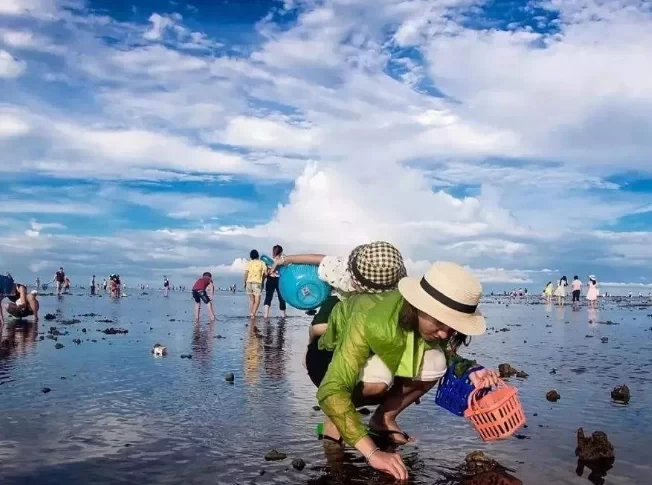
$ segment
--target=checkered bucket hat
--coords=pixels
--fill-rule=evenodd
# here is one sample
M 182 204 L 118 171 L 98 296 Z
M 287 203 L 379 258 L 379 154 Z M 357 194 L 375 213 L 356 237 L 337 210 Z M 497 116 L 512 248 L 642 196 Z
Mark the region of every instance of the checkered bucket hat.
M 357 246 L 351 253 L 348 260 L 348 271 L 357 287 L 363 292 L 378 293 L 395 290 L 400 279 L 407 275 L 402 255 L 392 244 L 382 241 Z

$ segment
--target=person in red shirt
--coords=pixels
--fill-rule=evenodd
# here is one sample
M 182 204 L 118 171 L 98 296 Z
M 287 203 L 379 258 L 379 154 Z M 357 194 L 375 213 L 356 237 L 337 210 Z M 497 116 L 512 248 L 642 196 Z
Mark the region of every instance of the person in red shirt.
M 213 310 L 212 299 L 214 295 L 214 288 L 211 272 L 204 272 L 201 278 L 195 282 L 192 288 L 192 296 L 195 302 L 194 311 L 195 321 L 199 321 L 201 301 L 203 301 L 208 307 L 210 321 L 215 321 L 215 315 Z

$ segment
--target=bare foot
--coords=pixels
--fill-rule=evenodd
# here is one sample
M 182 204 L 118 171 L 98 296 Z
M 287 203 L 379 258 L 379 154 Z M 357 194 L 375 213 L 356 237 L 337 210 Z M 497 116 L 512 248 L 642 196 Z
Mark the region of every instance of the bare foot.
M 381 438 L 385 439 L 396 445 L 402 445 L 415 442 L 416 440 L 400 429 L 400 428 L 394 419 L 386 416 L 386 414 L 381 420 L 374 415 L 369 422 L 369 426 L 371 434 L 374 434 Z

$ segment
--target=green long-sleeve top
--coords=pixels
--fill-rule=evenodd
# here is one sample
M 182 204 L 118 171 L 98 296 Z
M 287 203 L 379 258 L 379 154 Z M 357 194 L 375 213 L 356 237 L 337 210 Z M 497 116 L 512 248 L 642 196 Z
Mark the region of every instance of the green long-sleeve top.
M 406 377 L 414 377 L 418 375 L 425 351 L 437 347 L 445 353 L 448 363 L 457 363 L 456 374 L 460 374 L 476 363 L 455 355 L 449 350 L 447 341 L 427 342 L 416 332 L 403 329 L 398 324 L 398 318 L 404 300 L 398 291 L 380 294 L 361 294 L 352 296 L 335 306 L 329 318 L 327 332 L 319 339 L 319 348 L 323 350 L 335 350 L 332 361 L 317 393 L 317 398 L 322 409 L 337 427 L 346 443 L 353 446 L 362 438 L 368 434 L 353 404 L 351 396 L 358 381 L 360 373 L 368 359 L 373 355 L 377 355 L 395 376 Z

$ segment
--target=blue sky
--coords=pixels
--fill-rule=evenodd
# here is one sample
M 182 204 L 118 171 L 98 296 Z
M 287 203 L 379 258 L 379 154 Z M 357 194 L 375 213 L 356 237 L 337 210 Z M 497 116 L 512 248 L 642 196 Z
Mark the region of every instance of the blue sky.
M 652 285 L 652 132 L 648 121 L 652 106 L 652 16 L 649 3 L 624 0 L 493 2 L 469 0 L 301 0 L 230 2 L 35 0 L 5 0 L 0 7 L 0 219 L 0 267 L 24 280 L 45 279 L 61 264 L 75 280 L 85 283 L 89 275 L 118 272 L 129 282 L 158 283 L 164 274 L 188 283 L 208 267 L 224 282 L 239 281 L 244 259 L 252 247 L 263 251 L 280 242 L 288 252 L 345 253 L 361 242 L 383 238 L 399 245 L 415 275 L 440 258 L 467 264 L 488 285 L 536 287 L 560 276 L 596 274 L 602 283 Z

